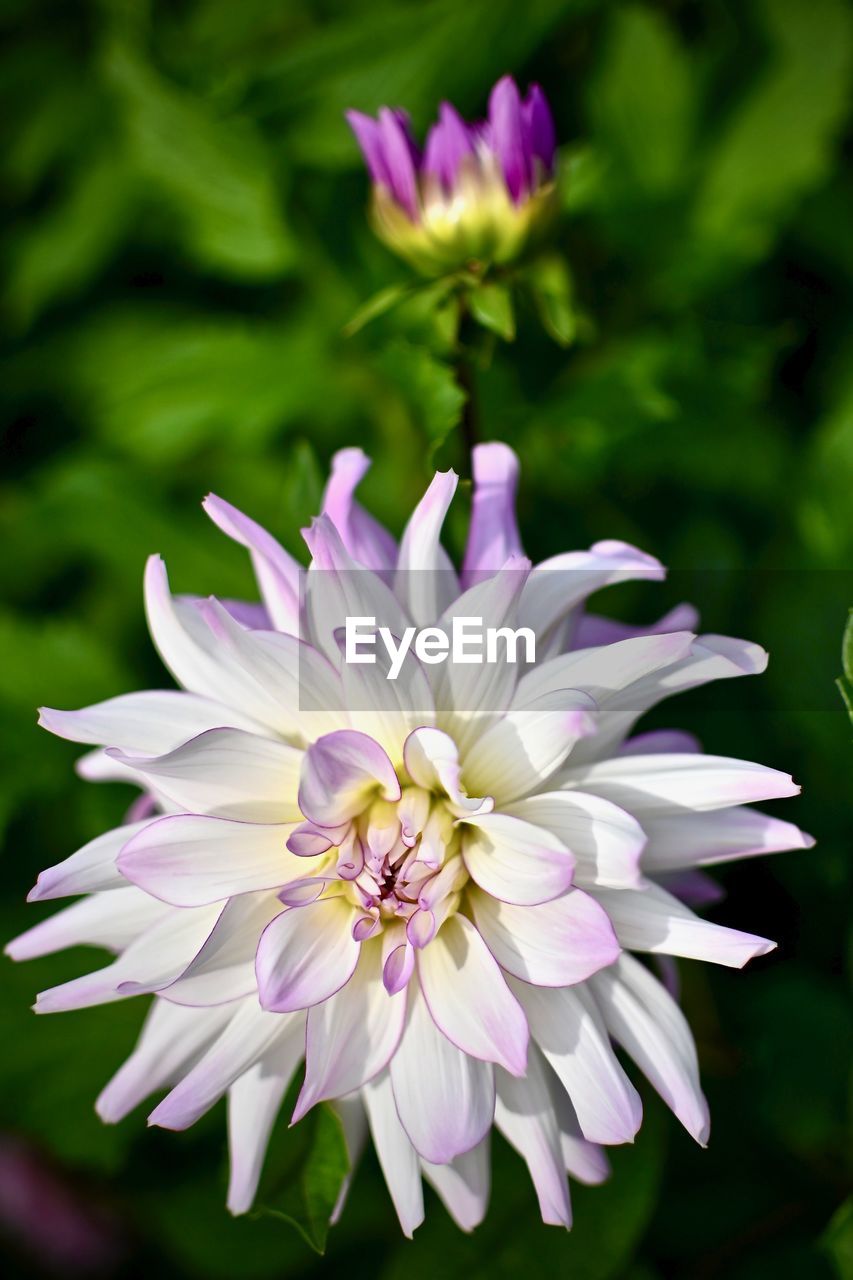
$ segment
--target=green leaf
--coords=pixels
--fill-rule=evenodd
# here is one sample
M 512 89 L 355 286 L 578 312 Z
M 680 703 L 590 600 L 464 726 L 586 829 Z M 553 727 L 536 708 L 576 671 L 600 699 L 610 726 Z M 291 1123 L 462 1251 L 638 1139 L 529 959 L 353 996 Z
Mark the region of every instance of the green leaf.
M 570 346 L 577 336 L 578 317 L 573 305 L 571 276 L 565 260 L 559 254 L 547 254 L 536 259 L 526 268 L 525 278 L 529 286 L 541 321 L 548 334 L 562 347 Z
M 121 663 L 96 633 L 92 633 L 79 623 L 58 618 L 41 618 L 37 621 L 5 612 L 0 614 L 0 700 L 32 710 L 33 719 L 37 705 L 74 705 L 107 697 L 121 688 L 127 677 Z
M 120 155 L 105 149 L 102 154 L 91 157 L 87 164 L 75 174 L 62 195 L 42 218 L 33 222 L 15 244 L 4 301 L 19 328 L 24 328 L 48 305 L 71 296 L 89 282 L 110 258 L 127 229 L 131 207 L 135 194 L 135 185 Z
M 472 288 L 467 297 L 468 305 L 475 320 L 483 327 L 510 343 L 515 337 L 516 331 L 514 311 L 510 288 L 503 284 L 486 282 Z
M 834 1262 L 840 1280 L 853 1280 L 853 1198 L 849 1198 L 840 1207 L 831 1220 L 822 1238 L 821 1243 Z
M 290 1223 L 316 1253 L 324 1254 L 331 1216 L 350 1166 L 341 1120 L 329 1105 L 321 1104 L 291 1129 L 280 1121 L 274 1134 L 258 1199 L 258 1212 L 280 1218 Z M 289 1110 L 285 1103 L 283 1114 Z
M 663 14 L 632 4 L 616 6 L 612 12 L 602 65 L 591 89 L 591 106 L 597 132 L 611 163 L 610 182 L 621 188 L 627 184 L 642 196 L 660 196 L 683 184 L 688 169 L 696 105 L 696 76 L 687 56 Z
M 842 646 L 842 664 L 843 674 L 837 681 L 837 685 L 844 701 L 852 721 L 853 719 L 853 608 L 851 608 L 845 630 Z
M 226 442 L 236 435 L 244 447 L 259 447 L 280 427 L 304 413 L 335 412 L 335 398 L 329 396 L 330 366 L 315 329 L 301 317 L 286 326 L 216 312 L 212 316 L 181 310 L 124 308 L 94 317 L 70 342 L 66 374 L 71 388 L 103 436 L 129 453 L 171 462 L 216 439 Z
M 721 133 L 707 160 L 706 177 L 697 197 L 695 234 L 704 245 L 703 269 L 714 271 L 732 261 L 757 259 L 765 253 L 797 200 L 827 174 L 847 107 L 853 45 L 853 13 L 843 0 L 761 0 L 757 8 L 772 48 L 766 71 L 751 87 Z
M 386 313 L 404 301 L 411 293 L 414 286 L 397 284 L 380 290 L 365 302 L 345 326 L 343 331 L 345 336 L 352 337 L 368 324 Z
M 215 118 L 204 101 L 167 82 L 128 48 L 113 43 L 104 57 L 104 72 L 117 97 L 127 133 L 128 163 L 135 166 L 156 200 L 166 202 L 172 217 L 172 228 L 187 252 L 199 263 L 226 276 L 247 280 L 276 278 L 296 264 L 297 249 L 282 217 L 281 201 L 272 180 L 270 160 L 257 134 L 246 121 Z

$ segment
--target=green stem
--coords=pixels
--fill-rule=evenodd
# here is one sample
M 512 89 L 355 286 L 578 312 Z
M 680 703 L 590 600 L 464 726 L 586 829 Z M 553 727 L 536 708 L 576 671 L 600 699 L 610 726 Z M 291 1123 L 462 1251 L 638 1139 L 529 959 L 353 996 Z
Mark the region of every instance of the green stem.
M 479 425 L 479 416 L 476 393 L 475 365 L 469 354 L 472 348 L 471 341 L 476 329 L 471 319 L 464 298 L 460 302 L 460 311 L 457 344 L 456 377 L 457 384 L 464 393 L 465 398 L 460 425 L 460 429 L 465 449 L 470 459 L 474 446 L 478 443 Z

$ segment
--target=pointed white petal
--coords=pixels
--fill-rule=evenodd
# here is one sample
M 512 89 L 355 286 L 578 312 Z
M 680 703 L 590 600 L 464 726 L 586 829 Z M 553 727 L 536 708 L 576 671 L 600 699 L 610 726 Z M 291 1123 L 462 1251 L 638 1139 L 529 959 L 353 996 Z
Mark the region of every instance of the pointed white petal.
M 209 1046 L 234 1015 L 235 1007 L 221 1006 L 209 1009 L 181 1008 L 155 997 L 133 1052 L 101 1092 L 95 1104 L 97 1113 L 105 1123 L 117 1123 L 146 1098 L 164 1086 L 175 1084 Z
M 475 1147 L 443 1165 L 432 1164 L 422 1159 L 420 1163 L 425 1177 L 437 1193 L 456 1224 L 464 1231 L 471 1231 L 483 1221 L 487 1209 L 491 1184 L 490 1143 L 488 1135 Z
M 343 1096 L 357 1089 L 386 1067 L 399 1042 L 405 1017 L 406 997 L 405 989 L 392 996 L 388 994 L 382 982 L 381 942 L 377 939 L 363 944 L 356 969 L 345 988 L 309 1010 L 307 1027 L 305 1080 L 293 1117 L 294 1123 L 319 1101 Z
M 26 960 L 50 954 L 73 946 L 86 945 L 102 947 L 119 952 L 154 923 L 169 914 L 169 909 L 132 885 L 110 891 L 95 893 L 57 912 L 8 943 L 4 951 L 14 960 Z
M 492 1065 L 471 1057 L 461 1051 L 438 1030 L 416 983 L 410 983 L 406 1024 L 400 1045 L 390 1063 L 390 1072 L 398 1114 L 408 1136 L 419 1155 L 432 1163 L 446 1163 L 476 1145 L 488 1131 L 494 1115 L 494 1081 Z
M 254 571 L 268 612 L 278 630 L 298 635 L 300 594 L 299 590 L 300 566 L 266 530 L 223 499 L 211 494 L 203 503 L 205 511 L 223 532 L 250 551 Z
M 779 798 L 798 794 L 800 789 L 789 775 L 749 761 L 690 753 L 686 754 L 618 757 L 585 767 L 571 768 L 564 773 L 562 785 L 568 789 L 580 789 L 608 799 L 644 820 L 648 816 L 658 816 L 676 809 L 702 811 L 718 809 L 742 803 Z
M 95 838 L 65 860 L 41 872 L 34 887 L 28 895 L 28 901 L 38 901 L 126 887 L 127 881 L 116 866 L 117 857 L 126 844 L 149 825 L 151 819 L 122 826 Z
M 127 879 L 155 897 L 178 906 L 194 906 L 217 901 L 244 893 L 277 887 L 310 873 L 317 864 L 315 859 L 298 858 L 288 851 L 286 841 L 295 827 L 291 824 L 266 825 L 191 814 L 166 816 L 150 824 L 124 846 L 119 859 L 119 869 Z
M 584 1136 L 594 1143 L 615 1144 L 632 1141 L 641 1123 L 642 1109 L 640 1098 L 614 1054 L 603 1022 L 593 999 L 583 987 L 547 989 L 516 982 L 511 984 L 525 1010 L 533 1037 L 569 1095 Z
M 155 690 L 122 695 L 78 711 L 64 711 L 45 707 L 40 709 L 39 724 L 50 732 L 74 742 L 115 747 L 139 755 L 152 755 L 164 753 L 207 730 L 226 726 L 261 732 L 258 722 L 220 702 L 177 690 Z
M 646 819 L 644 823 L 648 844 L 643 856 L 643 868 L 652 874 L 696 866 L 711 865 L 734 859 L 793 849 L 812 848 L 814 839 L 792 824 L 747 807 L 738 806 L 720 812 L 706 813 L 670 813 Z
M 284 1016 L 263 1011 L 252 1000 L 240 1003 L 235 1015 L 218 1038 L 191 1070 L 154 1110 L 149 1117 L 149 1124 L 179 1131 L 190 1127 L 224 1095 L 230 1085 L 275 1048 L 285 1062 L 292 1057 L 294 1068 L 302 1052 L 305 1020 L 302 1014 Z
M 549 1087 L 540 1055 L 534 1045 L 531 1049 L 527 1073 L 525 1079 L 516 1079 L 499 1069 L 496 1073 L 497 1097 L 495 1115 L 495 1125 L 526 1162 L 536 1191 L 542 1219 L 546 1224 L 570 1226 L 572 1219 L 565 1166 L 562 1155 L 560 1132 Z
M 297 802 L 300 768 L 305 753 L 286 744 L 235 729 L 214 729 L 202 734 L 163 756 L 148 758 L 129 757 L 111 748 L 107 754 L 120 764 L 151 780 L 156 787 L 186 811 L 259 823 L 298 822 L 302 816 Z
M 458 484 L 458 476 L 452 471 L 437 473 L 411 517 L 402 537 L 394 585 L 396 594 L 405 604 L 414 621 L 420 626 L 432 625 L 458 594 L 458 583 L 450 561 L 440 544 L 441 528 Z
M 527 1026 L 521 1007 L 508 988 L 499 967 L 480 935 L 470 921 L 457 914 L 446 920 L 436 937 L 417 954 L 417 969 L 423 995 L 436 1026 L 460 1050 L 484 1061 L 499 1063 L 514 1075 L 523 1075 L 526 1066 L 528 1037 Z
M 575 882 L 582 887 L 601 885 L 620 888 L 632 888 L 641 884 L 640 861 L 646 842 L 644 830 L 633 816 L 612 803 L 599 797 L 573 790 L 569 791 L 552 791 L 529 797 L 507 806 L 507 811 L 525 821 L 553 832 L 572 854 L 575 860 Z
M 694 1138 L 703 1145 L 707 1142 L 710 1125 L 708 1106 L 701 1089 L 695 1045 L 686 1020 L 677 1004 L 658 981 L 634 957 L 623 954 L 615 965 L 589 980 L 609 1033 L 627 1051 Z
M 257 1189 L 270 1136 L 288 1086 L 299 1061 L 302 1047 L 298 1035 L 291 1035 L 277 1042 L 228 1088 L 228 1132 L 230 1167 L 227 1207 L 232 1214 L 238 1215 L 246 1212 L 251 1208 Z
M 384 1071 L 365 1086 L 362 1093 L 368 1116 L 373 1141 L 382 1170 L 404 1234 L 409 1238 L 424 1219 L 422 1183 L 418 1157 L 399 1119 L 388 1071 Z
M 598 890 L 596 895 L 612 921 L 621 945 L 627 949 L 681 956 L 739 968 L 755 957 L 766 954 L 776 948 L 776 943 L 758 936 L 717 925 L 702 919 L 659 886 L 649 884 L 645 889 L 628 893 L 606 889 Z

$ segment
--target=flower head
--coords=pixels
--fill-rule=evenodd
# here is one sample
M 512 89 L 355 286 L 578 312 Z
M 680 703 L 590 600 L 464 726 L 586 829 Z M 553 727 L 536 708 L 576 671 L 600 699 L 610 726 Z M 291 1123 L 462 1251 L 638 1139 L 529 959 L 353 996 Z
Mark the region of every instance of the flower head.
M 532 85 L 523 100 L 513 79 L 506 75 L 492 89 L 487 120 L 467 125 L 450 103 L 441 103 L 438 122 L 430 129 L 422 155 L 415 144 L 405 112 L 382 107 L 375 119 L 353 110 L 346 115 L 359 144 L 374 185 L 372 219 L 379 238 L 424 274 L 433 275 L 472 265 L 478 268 L 515 261 L 537 239 L 554 212 L 556 199 L 554 183 L 555 133 L 550 109 L 540 86 Z
M 40 722 L 60 736 L 95 747 L 79 764 L 85 778 L 136 783 L 144 795 L 124 826 L 99 837 L 39 877 L 32 899 L 87 895 L 8 945 L 17 960 L 88 942 L 116 954 L 107 966 L 40 994 L 37 1011 L 58 1011 L 154 993 L 139 1044 L 96 1103 L 103 1120 L 115 1121 L 166 1085 L 150 1122 L 183 1130 L 227 1093 L 231 1155 L 230 1209 L 243 1213 L 253 1201 L 267 1141 L 290 1081 L 305 1064 L 294 1120 L 324 1100 L 340 1110 L 353 1156 L 368 1127 L 405 1233 L 423 1218 L 422 1176 L 430 1181 L 464 1229 L 481 1221 L 489 1193 L 489 1131 L 495 1125 L 527 1162 L 545 1222 L 570 1224 L 567 1173 L 591 1183 L 607 1175 L 602 1145 L 631 1141 L 641 1122 L 641 1100 L 612 1047 L 621 1044 L 699 1143 L 708 1139 L 708 1116 L 689 1027 L 668 989 L 636 955 L 690 957 L 737 967 L 774 946 L 763 938 L 706 922 L 687 903 L 708 897 L 707 864 L 811 843 L 797 828 L 749 806 L 798 792 L 789 775 L 742 760 L 703 755 L 694 739 L 675 730 L 633 734 L 637 718 L 667 696 L 711 680 L 760 672 L 766 657 L 755 644 L 693 633 L 694 613 L 684 607 L 647 630 L 631 630 L 585 612 L 586 597 L 612 582 L 663 575 L 658 561 L 621 542 L 605 541 L 532 567 L 523 554 L 514 513 L 517 461 L 508 447 L 494 443 L 475 450 L 472 522 L 460 576 L 440 545 L 441 526 L 457 485 L 453 472 L 436 475 L 397 544 L 353 497 L 368 461 L 357 448 L 336 455 L 321 514 L 305 534 L 312 560 L 306 574 L 263 528 L 215 496 L 204 504 L 213 521 L 252 554 L 262 605 L 173 596 L 158 556 L 146 568 L 145 594 L 151 636 L 180 689 L 124 695 L 78 712 L 43 709 Z M 339 632 L 346 616 L 373 616 L 391 638 L 474 615 L 500 631 L 523 623 L 536 637 L 536 663 L 439 664 L 408 654 L 398 680 L 377 665 L 347 662 Z

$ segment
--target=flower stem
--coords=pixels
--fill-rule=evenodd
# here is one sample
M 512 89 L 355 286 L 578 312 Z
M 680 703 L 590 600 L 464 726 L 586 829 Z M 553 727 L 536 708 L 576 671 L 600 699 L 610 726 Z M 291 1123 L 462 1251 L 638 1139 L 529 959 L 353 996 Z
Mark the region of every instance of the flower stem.
M 457 384 L 466 396 L 460 422 L 460 429 L 465 450 L 469 456 L 469 463 L 474 446 L 478 443 L 479 423 L 479 416 L 476 392 L 475 361 L 472 357 L 474 346 L 473 340 L 476 336 L 476 327 L 471 318 L 465 300 L 461 297 L 459 307 L 459 319 L 457 343 L 457 354 L 455 370 Z

